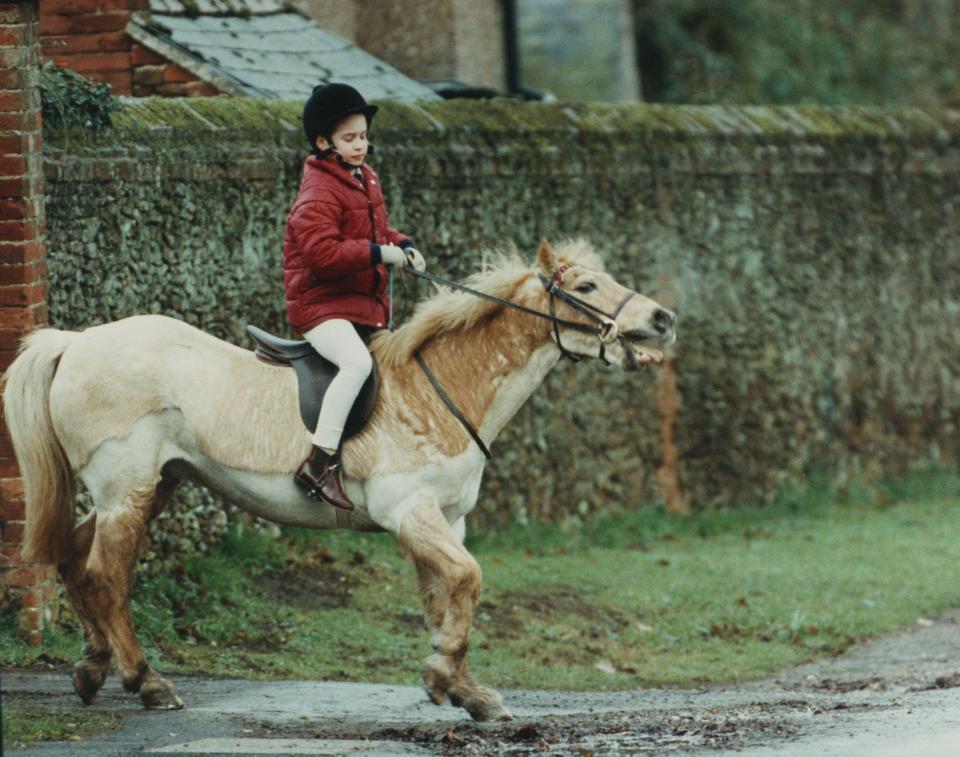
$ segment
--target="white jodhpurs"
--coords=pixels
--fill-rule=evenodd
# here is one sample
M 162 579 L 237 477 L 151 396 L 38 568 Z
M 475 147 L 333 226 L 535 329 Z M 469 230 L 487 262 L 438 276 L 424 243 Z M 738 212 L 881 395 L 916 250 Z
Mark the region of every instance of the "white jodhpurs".
M 335 451 L 340 443 L 347 417 L 362 387 L 372 370 L 372 359 L 366 346 L 351 322 L 341 319 L 333 319 L 324 322 L 302 335 L 321 356 L 338 366 L 340 370 L 330 384 L 324 397 L 319 415 L 318 423 L 313 439 L 313 444 L 329 451 Z

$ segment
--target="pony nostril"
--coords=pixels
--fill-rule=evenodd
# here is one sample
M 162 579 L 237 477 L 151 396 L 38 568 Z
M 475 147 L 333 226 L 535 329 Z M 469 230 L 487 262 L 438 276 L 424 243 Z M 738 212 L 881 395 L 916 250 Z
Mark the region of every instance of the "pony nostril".
M 674 326 L 676 318 L 672 312 L 664 309 L 658 308 L 653 315 L 654 326 L 659 333 L 664 333 Z

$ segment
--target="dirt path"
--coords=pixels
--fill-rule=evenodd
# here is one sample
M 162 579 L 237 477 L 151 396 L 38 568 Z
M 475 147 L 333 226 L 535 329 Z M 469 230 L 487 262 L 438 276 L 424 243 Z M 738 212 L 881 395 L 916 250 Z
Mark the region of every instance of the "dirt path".
M 742 685 L 696 690 L 650 690 L 614 693 L 504 691 L 514 722 L 476 725 L 458 708 L 431 706 L 417 687 L 316 682 L 259 682 L 173 677 L 188 708 L 177 712 L 146 712 L 111 679 L 92 709 L 118 712 L 124 720 L 121 729 L 89 741 L 7 747 L 11 753 L 29 755 L 222 754 L 566 754 L 736 752 L 742 755 L 960 755 L 960 612 L 956 610 L 903 632 L 857 646 L 844 656 L 794 668 L 771 678 Z M 83 712 L 64 673 L 3 672 L 3 705 L 21 703 Z

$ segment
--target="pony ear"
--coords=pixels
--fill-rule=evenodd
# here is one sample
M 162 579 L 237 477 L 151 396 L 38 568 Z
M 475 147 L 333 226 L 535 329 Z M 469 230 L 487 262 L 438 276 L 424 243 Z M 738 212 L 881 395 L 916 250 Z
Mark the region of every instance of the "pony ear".
M 559 267 L 559 259 L 556 252 L 546 239 L 542 239 L 537 254 L 537 264 L 543 273 L 552 276 Z

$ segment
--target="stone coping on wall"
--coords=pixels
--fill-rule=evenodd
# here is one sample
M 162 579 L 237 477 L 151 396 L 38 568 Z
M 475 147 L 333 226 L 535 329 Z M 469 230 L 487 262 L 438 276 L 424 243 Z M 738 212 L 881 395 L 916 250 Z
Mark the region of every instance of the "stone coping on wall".
M 382 101 L 376 120 L 377 130 L 442 132 L 450 130 L 497 134 L 522 132 L 553 133 L 587 132 L 629 134 L 640 136 L 668 134 L 675 137 L 747 137 L 757 139 L 805 136 L 811 138 L 867 138 L 899 141 L 919 136 L 947 143 L 960 137 L 960 109 L 800 106 L 763 106 L 529 103 L 497 98 L 489 100 L 456 100 L 437 103 L 406 104 Z M 258 131 L 282 130 L 300 133 L 301 103 L 223 97 L 174 99 L 164 98 L 121 98 L 121 107 L 114 120 L 117 129 L 216 131 L 236 129 Z
M 871 173 L 883 167 L 938 173 L 960 171 L 960 110 L 948 109 L 854 107 L 524 103 L 500 98 L 413 104 L 383 102 L 372 131 L 375 142 L 425 156 L 424 173 L 444 174 L 442 162 L 430 160 L 431 146 L 440 140 L 445 158 L 466 161 L 489 150 L 511 167 L 516 156 L 533 152 L 538 161 L 524 160 L 525 172 L 535 172 L 539 160 L 551 174 L 566 160 L 572 173 L 583 171 L 592 156 L 618 174 L 666 167 L 679 172 L 708 170 L 721 173 L 831 173 L 837 171 Z M 132 156 L 138 149 L 175 148 L 203 163 L 252 160 L 250 152 L 306 152 L 300 123 L 301 103 L 214 96 L 210 98 L 123 98 L 112 128 L 98 133 L 56 132 L 46 135 L 47 158 L 103 157 L 111 149 Z M 54 178 L 72 179 L 69 168 L 53 166 Z M 258 171 L 265 178 L 274 172 L 268 157 Z M 625 151 L 642 157 L 642 161 L 624 159 Z M 493 163 L 482 170 L 500 169 Z

